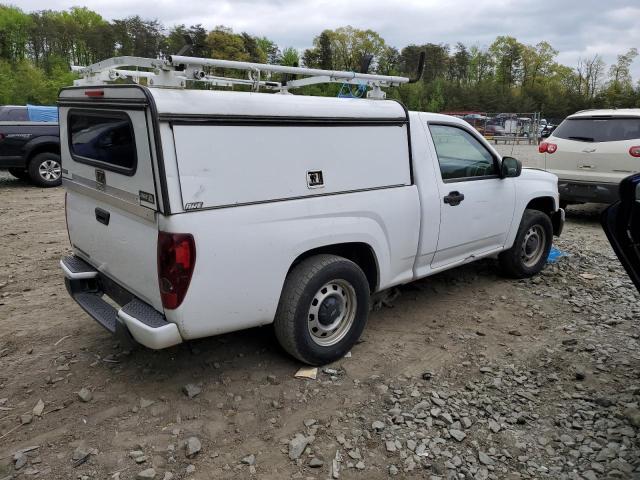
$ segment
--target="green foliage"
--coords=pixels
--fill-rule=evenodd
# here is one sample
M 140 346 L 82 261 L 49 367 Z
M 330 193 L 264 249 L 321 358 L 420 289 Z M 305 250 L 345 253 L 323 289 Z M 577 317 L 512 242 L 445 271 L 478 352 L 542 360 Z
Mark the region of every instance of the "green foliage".
M 299 66 L 300 60 L 299 53 L 294 47 L 288 47 L 283 50 L 282 55 L 280 60 L 280 64 L 287 66 Z
M 211 50 L 211 55 L 216 58 L 227 60 L 250 61 L 250 55 L 245 48 L 245 42 L 243 36 L 239 34 L 235 34 L 232 29 L 222 26 L 217 26 L 213 31 L 209 32 L 206 40 L 207 44 Z
M 20 60 L 26 56 L 29 33 L 32 28 L 31 18 L 16 7 L 0 5 L 0 58 L 10 61 L 16 61 Z
M 209 32 L 201 25 L 177 25 L 167 30 L 157 21 L 136 16 L 108 21 L 94 11 L 80 6 L 61 11 L 46 10 L 26 13 L 14 6 L 0 5 L 0 104 L 54 103 L 60 88 L 73 83 L 74 75 L 69 71 L 68 64 L 87 65 L 113 56 L 126 55 L 159 58 L 178 52 L 186 43 L 185 37 L 189 37 L 193 46 L 187 55 L 287 65 L 298 65 L 333 70 L 359 71 L 364 56 L 373 56 L 369 71 L 390 75 L 414 76 L 420 53 L 427 52 L 422 81 L 387 90 L 388 97 L 400 100 L 410 109 L 434 111 L 522 112 L 540 111 L 549 118 L 560 118 L 579 109 L 611 107 L 640 107 L 640 83 L 634 83 L 629 70 L 639 53 L 635 47 L 619 55 L 616 63 L 607 67 L 598 55 L 582 60 L 574 67 L 559 64 L 556 59 L 558 52 L 546 41 L 527 46 L 511 36 L 500 36 L 486 49 L 457 43 L 453 46 L 441 43 L 411 44 L 399 50 L 388 45 L 377 32 L 347 26 L 320 32 L 313 40 L 313 46 L 300 54 L 294 47 L 281 48 L 269 38 L 253 36 L 247 32 L 237 33 L 221 24 Z M 335 96 L 340 90 L 340 84 L 307 86 L 293 93 Z M 241 71 L 215 71 L 219 74 L 245 76 Z M 283 75 L 272 75 L 271 80 L 283 80 Z
M 276 43 L 266 37 L 259 37 L 254 39 L 266 57 L 268 63 L 272 64 L 276 64 L 280 63 L 282 55 L 278 46 Z
M 314 47 L 304 52 L 305 65 L 316 68 L 352 71 L 359 71 L 363 58 L 367 55 L 372 55 L 374 69 L 386 53 L 388 48 L 380 35 L 372 30 L 362 30 L 349 26 L 331 30 L 325 30 L 314 39 Z

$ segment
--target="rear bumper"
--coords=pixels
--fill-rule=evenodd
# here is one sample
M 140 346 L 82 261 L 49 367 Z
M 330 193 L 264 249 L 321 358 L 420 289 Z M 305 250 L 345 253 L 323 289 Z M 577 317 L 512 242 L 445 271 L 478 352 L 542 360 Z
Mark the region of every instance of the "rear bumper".
M 615 183 L 606 183 L 584 182 L 569 180 L 564 180 L 560 179 L 558 183 L 558 188 L 560 195 L 562 201 L 586 203 L 587 202 L 611 204 L 619 200 L 619 184 Z
M 61 259 L 60 264 L 65 276 L 65 285 L 70 295 L 81 307 L 86 312 L 103 327 L 114 335 L 123 336 L 131 335 L 137 342 L 151 349 L 162 349 L 178 344 L 183 341 L 176 324 L 167 321 L 164 315 L 126 290 L 98 271 L 78 257 L 72 256 Z M 105 295 L 115 302 L 120 308 L 115 307 L 104 299 Z

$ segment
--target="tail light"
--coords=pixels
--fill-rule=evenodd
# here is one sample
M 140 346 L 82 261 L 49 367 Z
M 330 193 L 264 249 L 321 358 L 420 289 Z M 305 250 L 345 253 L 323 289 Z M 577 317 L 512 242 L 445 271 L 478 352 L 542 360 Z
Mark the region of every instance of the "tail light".
M 1 133 L 0 134 L 0 141 L 5 140 L 3 139 L 7 136 L 5 134 Z
M 539 153 L 546 153 L 553 154 L 557 149 L 557 145 L 553 143 L 546 142 L 542 142 L 539 146 Z
M 190 234 L 159 232 L 157 249 L 158 263 L 158 277 L 162 303 L 165 309 L 175 309 L 180 306 L 187 292 L 195 265 L 196 255 L 194 237 Z
M 640 158 L 640 146 L 631 146 L 629 150 L 629 154 L 633 157 Z

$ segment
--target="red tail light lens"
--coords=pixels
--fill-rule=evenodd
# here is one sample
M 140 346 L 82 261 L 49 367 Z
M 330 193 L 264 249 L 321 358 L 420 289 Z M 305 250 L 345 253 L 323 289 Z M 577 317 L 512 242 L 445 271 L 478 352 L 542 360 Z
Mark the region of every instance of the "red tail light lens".
M 104 90 L 87 90 L 84 92 L 87 97 L 96 98 L 100 98 L 104 96 Z
M 631 146 L 629 150 L 629 154 L 634 157 L 639 158 L 640 158 L 640 146 Z
M 0 134 L 0 141 L 4 139 L 5 138 L 5 134 L 1 133 Z
M 546 153 L 553 154 L 557 149 L 557 145 L 552 143 L 544 142 L 542 142 L 539 146 L 539 153 Z
M 158 277 L 162 303 L 165 309 L 175 309 L 180 306 L 186 295 L 195 265 L 196 255 L 194 237 L 190 234 L 183 234 L 159 232 L 158 237 Z

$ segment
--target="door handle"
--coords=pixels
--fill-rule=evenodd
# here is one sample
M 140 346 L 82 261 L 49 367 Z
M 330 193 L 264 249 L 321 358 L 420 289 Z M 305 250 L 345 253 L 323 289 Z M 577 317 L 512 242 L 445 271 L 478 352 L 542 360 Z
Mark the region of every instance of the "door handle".
M 100 208 L 95 208 L 95 216 L 97 221 L 102 224 L 107 225 L 109 224 L 110 216 L 110 212 L 107 211 Z
M 452 206 L 456 206 L 460 204 L 464 199 L 464 195 L 457 191 L 453 191 L 443 198 L 445 204 L 448 204 Z

